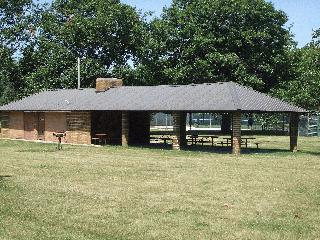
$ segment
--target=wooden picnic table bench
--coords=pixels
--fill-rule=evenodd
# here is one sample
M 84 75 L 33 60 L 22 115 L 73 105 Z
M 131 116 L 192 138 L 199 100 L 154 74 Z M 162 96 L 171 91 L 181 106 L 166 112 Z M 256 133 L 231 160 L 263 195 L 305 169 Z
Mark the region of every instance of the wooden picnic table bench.
M 191 145 L 196 145 L 198 141 L 199 142 L 203 145 L 205 144 L 203 143 L 211 143 L 211 144 L 213 147 L 215 143 L 214 139 L 218 138 L 218 136 L 212 135 L 203 135 L 199 136 L 198 134 L 192 134 L 191 136 L 190 134 L 190 139 L 187 140 L 190 141 L 191 139 Z M 211 137 L 211 141 L 209 140 Z
M 107 144 L 107 134 L 105 133 L 96 133 L 94 138 L 91 139 L 95 141 L 97 141 L 98 139 L 99 144 Z
M 248 146 L 248 140 L 254 140 L 257 138 L 253 137 L 241 137 L 241 145 L 244 145 L 246 149 Z M 224 137 L 223 139 L 227 140 L 226 141 L 226 142 L 221 141 L 220 143 L 223 147 L 225 143 L 228 147 L 230 145 L 231 147 L 232 143 L 232 138 L 230 137 Z M 255 142 L 255 143 L 257 147 L 257 149 L 259 144 L 260 144 L 259 142 Z
M 168 141 L 172 140 L 172 138 L 168 137 L 162 135 L 162 136 L 155 137 L 151 137 L 149 138 L 157 142 L 161 140 L 162 142 L 163 140 L 164 144 L 167 144 Z

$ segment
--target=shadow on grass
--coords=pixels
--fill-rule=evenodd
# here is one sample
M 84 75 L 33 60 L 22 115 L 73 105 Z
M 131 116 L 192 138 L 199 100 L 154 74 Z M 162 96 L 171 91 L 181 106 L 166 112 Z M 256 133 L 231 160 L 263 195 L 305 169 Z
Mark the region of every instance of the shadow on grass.
M 9 175 L 0 175 L 0 189 L 2 190 L 6 188 L 7 186 L 7 180 L 13 176 Z
M 55 149 L 51 149 L 45 148 L 47 149 L 25 149 L 19 150 L 16 152 L 21 152 L 36 153 L 51 152 L 55 152 L 59 150 Z
M 230 147 L 208 147 L 198 146 L 196 147 L 189 147 L 183 150 L 187 151 L 200 152 L 204 152 L 220 154 L 232 154 L 232 148 Z M 241 153 L 242 155 L 259 154 L 267 154 L 292 153 L 288 150 L 282 149 L 264 149 L 258 148 L 260 149 L 254 148 L 243 148 L 241 149 Z
M 11 175 L 0 175 L 0 181 L 4 180 L 8 178 L 11 178 L 13 176 Z
M 214 146 L 215 147 L 207 146 L 188 146 L 184 148 L 181 150 L 188 152 L 202 152 L 220 154 L 230 154 L 232 153 L 232 149 L 229 145 L 229 147 Z M 258 148 L 260 149 L 254 148 L 242 148 L 241 150 L 241 154 L 249 155 L 250 154 L 291 154 L 293 153 L 289 150 L 285 149 L 267 148 L 269 149 Z M 155 149 L 168 150 L 168 151 L 172 150 L 172 146 L 168 144 L 167 145 L 161 144 L 149 144 L 151 145 L 138 146 L 134 146 L 137 147 L 142 148 Z M 320 152 L 318 152 L 307 150 L 299 150 L 298 153 L 309 154 L 313 155 L 320 156 Z
M 22 152 L 35 153 L 52 152 L 69 151 L 75 150 L 73 149 L 75 148 L 69 145 L 63 145 L 62 149 L 60 151 L 57 146 L 58 145 L 52 144 L 43 144 L 37 145 L 35 144 L 30 147 L 29 147 L 22 149 L 16 151 L 18 152 Z
M 318 156 L 320 156 L 320 152 L 316 152 L 308 150 L 300 150 L 297 152 L 301 153 L 313 155 Z

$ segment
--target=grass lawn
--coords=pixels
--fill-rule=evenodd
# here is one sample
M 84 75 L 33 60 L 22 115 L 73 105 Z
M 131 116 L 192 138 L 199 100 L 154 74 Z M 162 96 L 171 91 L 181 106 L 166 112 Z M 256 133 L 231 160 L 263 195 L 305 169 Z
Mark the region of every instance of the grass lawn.
M 320 138 L 299 138 L 301 152 L 291 153 L 287 151 L 289 143 L 288 137 L 264 137 L 265 144 L 260 147 L 270 149 L 257 151 L 237 157 L 230 154 L 187 151 L 176 152 L 167 150 L 113 147 L 64 146 L 64 151 L 56 151 L 55 145 L 14 141 L 0 140 L 0 239 L 183 239 L 320 239 Z

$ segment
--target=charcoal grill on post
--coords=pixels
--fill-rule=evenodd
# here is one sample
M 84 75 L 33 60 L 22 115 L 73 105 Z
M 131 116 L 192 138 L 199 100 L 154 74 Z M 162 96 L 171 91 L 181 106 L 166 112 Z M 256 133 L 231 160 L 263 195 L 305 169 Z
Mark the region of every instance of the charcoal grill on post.
M 54 135 L 58 140 L 58 144 L 57 148 L 58 150 L 62 150 L 62 146 L 61 142 L 62 138 L 66 136 L 66 133 L 53 133 L 53 137 Z

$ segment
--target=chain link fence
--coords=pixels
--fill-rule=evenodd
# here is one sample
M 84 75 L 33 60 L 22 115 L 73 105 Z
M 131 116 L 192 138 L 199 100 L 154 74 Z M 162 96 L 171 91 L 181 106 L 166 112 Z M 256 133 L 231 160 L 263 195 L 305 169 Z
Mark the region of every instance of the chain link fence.
M 287 134 L 289 131 L 289 124 L 290 118 L 289 114 L 274 113 L 272 114 L 242 114 L 242 130 L 254 130 L 260 132 L 270 132 L 274 131 L 280 133 Z M 221 128 L 222 115 L 214 113 L 192 113 L 191 116 L 188 112 L 187 117 L 187 128 L 195 130 L 199 129 L 216 130 L 220 130 Z M 299 136 L 320 136 L 320 113 L 315 112 L 300 116 L 299 129 Z M 172 118 L 171 114 L 161 113 L 152 114 L 151 123 L 151 127 L 155 129 L 172 129 Z M 253 123 L 251 127 L 249 124 L 250 118 Z

